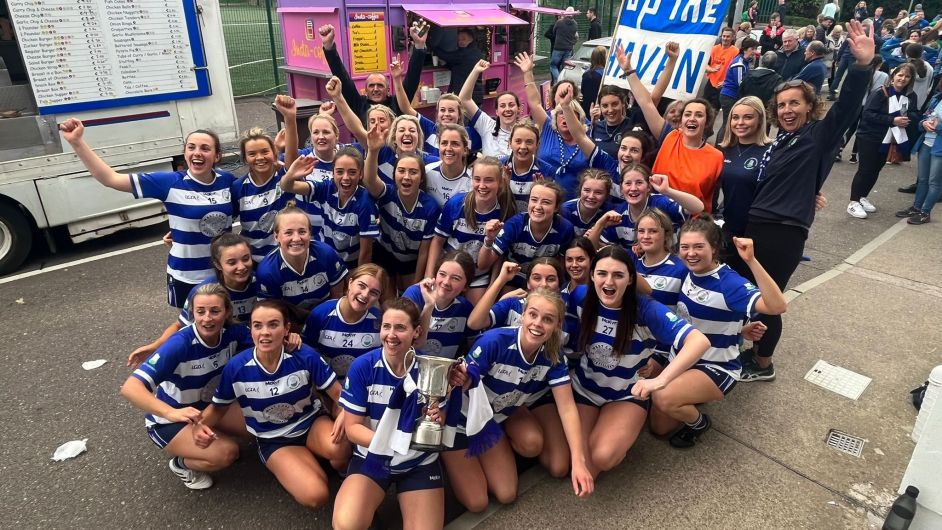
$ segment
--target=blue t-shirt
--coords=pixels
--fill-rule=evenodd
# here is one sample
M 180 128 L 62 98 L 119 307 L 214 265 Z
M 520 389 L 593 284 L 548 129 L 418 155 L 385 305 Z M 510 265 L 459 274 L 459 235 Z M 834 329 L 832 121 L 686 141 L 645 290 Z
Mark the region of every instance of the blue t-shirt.
M 537 156 L 540 166 L 540 170 L 547 179 L 556 181 L 565 190 L 567 199 L 578 197 L 579 193 L 579 181 L 578 176 L 581 171 L 589 167 L 588 160 L 581 150 L 578 145 L 568 145 L 563 142 L 558 132 L 552 129 L 551 124 L 552 117 L 548 116 L 540 135 L 540 141 Z
M 423 349 L 427 354 L 444 357 L 457 358 L 459 349 L 471 332 L 467 327 L 467 320 L 474 306 L 463 296 L 459 295 L 446 308 L 440 309 L 436 306 L 432 312 L 426 343 Z M 420 308 L 424 307 L 424 302 L 419 285 L 415 284 L 407 288 L 402 296 L 411 300 Z
M 237 400 L 245 420 L 247 431 L 259 438 L 296 438 L 306 435 L 323 406 L 312 390 L 326 391 L 336 380 L 336 376 L 318 353 L 307 345 L 303 345 L 297 350 L 290 353 L 283 351 L 274 372 L 269 373 L 257 357 L 255 348 L 247 349 L 236 356 L 226 365 L 212 401 L 218 405 L 228 405 Z
M 252 345 L 252 339 L 248 328 L 242 324 L 225 327 L 217 345 L 208 346 L 192 326 L 185 327 L 174 334 L 131 374 L 143 383 L 161 401 L 174 408 L 193 407 L 201 410 L 209 405 L 226 363 L 241 350 Z M 144 423 L 149 427 L 158 424 L 171 424 L 170 420 L 147 412 Z
M 604 228 L 601 233 L 601 241 L 606 244 L 618 244 L 628 249 L 636 243 L 636 224 L 630 214 L 630 206 L 625 202 L 615 210 L 622 214 L 621 224 Z M 688 216 L 680 205 L 668 197 L 660 194 L 650 194 L 644 209 L 655 208 L 665 213 L 671 220 L 674 226 L 675 233 L 686 220 Z
M 411 211 L 405 206 L 395 186 L 386 184 L 383 192 L 376 200 L 376 206 L 379 212 L 381 233 L 379 243 L 385 250 L 404 263 L 417 262 L 420 247 L 423 241 L 433 238 L 435 226 L 441 214 L 441 208 L 430 195 L 420 190 L 416 202 Z
M 310 308 L 329 298 L 331 287 L 342 281 L 348 271 L 344 263 L 333 249 L 327 245 L 318 241 L 311 241 L 307 260 L 303 269 L 299 271 L 294 270 L 285 260 L 280 249 L 269 254 L 259 265 L 256 275 L 259 286 L 258 299 L 272 298 L 282 299 L 303 309 Z
M 186 171 L 130 174 L 131 192 L 135 198 L 151 198 L 161 200 L 167 212 L 171 234 L 173 242 L 168 257 L 167 272 L 172 278 L 186 283 L 195 284 L 215 275 L 210 256 L 210 243 L 215 236 L 231 230 L 235 209 L 230 188 L 236 178 L 230 173 L 214 170 L 214 180 L 206 185 L 194 178 Z
M 705 334 L 711 345 L 697 365 L 712 366 L 738 379 L 740 374 L 741 364 L 738 358 L 741 328 L 745 320 L 755 318 L 758 314 L 755 306 L 761 294 L 757 287 L 746 280 L 723 263 L 712 271 L 699 275 L 692 273 L 688 274 L 682 285 L 676 312 Z
M 280 167 L 270 179 L 260 186 L 256 185 L 249 174 L 233 182 L 231 191 L 233 199 L 237 204 L 239 218 L 241 225 L 240 235 L 248 240 L 252 253 L 252 258 L 256 263 L 260 261 L 277 247 L 274 239 L 273 230 L 274 220 L 277 213 L 286 206 L 288 200 L 293 199 L 292 195 L 284 193 L 279 183 L 286 170 Z
M 724 159 L 723 169 L 720 175 L 720 184 L 723 196 L 722 217 L 724 221 L 724 227 L 731 233 L 738 236 L 744 235 L 748 219 L 748 215 L 758 184 L 757 180 L 759 165 L 763 155 L 769 147 L 754 144 L 745 147 L 739 146 L 728 147 L 723 149 Z
M 192 299 L 197 290 L 203 285 L 214 283 L 219 283 L 229 294 L 231 302 L 233 306 L 233 315 L 239 322 L 247 324 L 251 321 L 251 313 L 257 298 L 258 288 L 258 284 L 254 273 L 245 288 L 241 291 L 229 288 L 215 277 L 208 278 L 193 288 L 190 292 L 178 317 L 179 322 L 184 326 L 190 326 L 193 322 L 193 316 L 191 312 Z
M 638 306 L 637 319 L 627 351 L 617 352 L 613 350 L 618 327 L 622 325 L 619 319 L 621 309 L 607 307 L 599 303 L 596 325 L 574 372 L 573 390 L 599 407 L 609 402 L 632 399 L 631 392 L 634 383 L 638 380 L 637 371 L 645 366 L 658 343 L 671 345 L 672 350 L 680 350 L 687 336 L 694 328 L 687 322 L 662 304 L 640 294 L 637 299 Z M 581 320 L 588 286 L 581 285 L 571 294 L 570 303 Z
M 383 354 L 382 348 L 377 348 L 355 359 L 350 367 L 341 392 L 340 404 L 348 413 L 367 418 L 367 425 L 371 430 L 375 431 L 385 411 L 394 390 L 403 383 L 404 377 L 399 377 L 393 373 Z M 389 464 L 391 475 L 406 473 L 417 467 L 434 462 L 438 457 L 438 453 L 429 453 L 411 450 L 406 455 L 394 454 Z M 406 370 L 414 380 L 418 380 L 418 366 L 414 362 Z M 365 458 L 369 448 L 355 444 L 354 449 L 358 456 Z M 416 355 L 426 354 L 417 350 Z
M 380 343 L 379 333 L 380 313 L 379 308 L 371 307 L 357 322 L 345 322 L 339 308 L 340 299 L 331 299 L 320 304 L 310 312 L 301 332 L 303 342 L 313 347 L 328 361 L 332 370 L 340 377 L 345 377 L 354 359 L 376 348 Z
M 571 383 L 564 356 L 560 352 L 558 362 L 552 363 L 542 348 L 537 352 L 533 362 L 529 362 L 524 356 L 519 337 L 521 327 L 505 327 L 490 330 L 484 333 L 474 344 L 466 357 L 469 373 L 476 385 L 475 373 L 484 386 L 494 414 L 494 420 L 500 423 L 513 414 L 517 407 L 532 403 L 553 387 Z M 461 421 L 458 425 L 463 425 L 467 422 Z

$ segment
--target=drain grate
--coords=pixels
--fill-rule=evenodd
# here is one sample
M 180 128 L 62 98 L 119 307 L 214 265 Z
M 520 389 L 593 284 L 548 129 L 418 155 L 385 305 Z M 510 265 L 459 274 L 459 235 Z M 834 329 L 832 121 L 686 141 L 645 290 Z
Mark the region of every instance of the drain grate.
M 839 451 L 859 458 L 862 454 L 863 448 L 866 440 L 835 429 L 830 429 L 827 435 L 826 444 L 831 447 Z

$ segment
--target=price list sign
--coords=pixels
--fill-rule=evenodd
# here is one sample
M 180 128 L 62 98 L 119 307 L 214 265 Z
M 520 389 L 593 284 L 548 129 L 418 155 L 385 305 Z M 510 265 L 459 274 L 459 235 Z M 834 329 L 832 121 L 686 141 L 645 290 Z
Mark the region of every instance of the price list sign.
M 351 48 L 352 70 L 354 74 L 360 74 L 382 72 L 387 71 L 386 36 L 384 16 L 384 12 L 350 12 L 349 17 L 349 28 Z
M 9 4 L 37 104 L 43 114 L 120 106 L 209 95 L 209 86 L 200 44 L 195 15 L 191 2 L 179 0 L 10 0 Z

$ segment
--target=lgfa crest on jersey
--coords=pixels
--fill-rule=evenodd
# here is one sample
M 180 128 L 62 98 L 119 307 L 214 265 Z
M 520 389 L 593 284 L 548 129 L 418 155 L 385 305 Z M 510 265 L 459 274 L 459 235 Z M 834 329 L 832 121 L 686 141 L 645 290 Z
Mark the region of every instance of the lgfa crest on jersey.
M 744 161 L 743 167 L 744 169 L 751 170 L 757 167 L 758 163 L 758 162 L 757 158 L 753 157 L 752 157 Z

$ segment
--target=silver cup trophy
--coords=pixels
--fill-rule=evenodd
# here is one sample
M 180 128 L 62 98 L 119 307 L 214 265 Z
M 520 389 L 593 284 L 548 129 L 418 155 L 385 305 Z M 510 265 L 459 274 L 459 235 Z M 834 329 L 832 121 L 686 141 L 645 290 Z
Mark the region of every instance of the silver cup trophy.
M 461 362 L 461 359 L 453 359 L 427 355 L 415 355 L 414 359 L 418 366 L 418 378 L 416 382 L 417 389 L 427 406 L 433 403 L 439 403 L 449 394 L 449 374 L 453 366 Z M 414 430 L 410 448 L 427 452 L 437 452 L 445 449 L 442 445 L 443 429 L 440 423 L 429 419 L 427 415 L 423 415 Z

